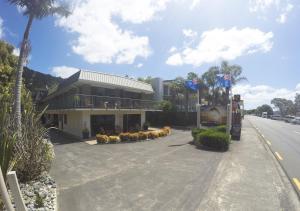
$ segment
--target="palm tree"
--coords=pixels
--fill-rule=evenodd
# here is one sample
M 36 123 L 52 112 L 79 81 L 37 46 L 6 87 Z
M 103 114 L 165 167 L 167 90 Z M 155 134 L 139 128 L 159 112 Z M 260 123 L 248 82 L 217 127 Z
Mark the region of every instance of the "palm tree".
M 70 13 L 65 6 L 57 6 L 57 2 L 54 0 L 8 0 L 9 3 L 20 7 L 25 9 L 23 15 L 28 17 L 28 21 L 26 26 L 21 44 L 20 54 L 18 60 L 16 75 L 15 87 L 14 94 L 14 104 L 13 109 L 15 117 L 15 122 L 17 130 L 18 135 L 21 136 L 21 95 L 22 81 L 23 67 L 25 63 L 30 50 L 29 33 L 34 19 L 41 19 L 47 16 L 56 14 L 64 16 L 68 16 Z

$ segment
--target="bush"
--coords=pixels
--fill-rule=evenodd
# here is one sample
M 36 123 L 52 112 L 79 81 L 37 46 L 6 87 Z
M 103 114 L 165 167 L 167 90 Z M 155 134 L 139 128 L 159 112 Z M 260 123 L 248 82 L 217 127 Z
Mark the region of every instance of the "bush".
M 219 126 L 212 128 L 214 130 L 220 132 L 226 133 L 227 128 L 226 125 L 223 125 Z
M 192 133 L 193 138 L 196 139 L 197 134 L 207 131 L 207 129 L 201 128 L 193 128 L 191 133 Z
M 168 132 L 162 129 L 160 130 L 157 131 L 157 132 L 159 136 L 159 137 L 163 137 L 168 135 Z
M 150 131 L 148 134 L 148 138 L 150 139 L 154 139 L 159 137 L 159 133 L 156 131 Z
M 109 137 L 106 135 L 97 134 L 96 137 L 97 142 L 100 143 L 108 143 L 109 141 Z
M 119 136 L 121 141 L 124 142 L 129 141 L 129 133 L 121 133 Z
M 139 140 L 146 140 L 148 137 L 148 133 L 146 132 L 139 132 L 138 135 L 139 136 Z
M 166 126 L 161 129 L 164 130 L 167 134 L 168 136 L 171 132 L 171 128 L 168 126 Z
M 230 138 L 229 135 L 225 134 L 225 133 L 212 130 L 208 130 L 197 134 L 196 137 L 196 145 L 200 145 L 204 146 L 218 150 L 228 150 L 230 142 Z
M 22 151 L 21 155 L 18 160 L 15 167 L 18 177 L 22 181 L 27 181 L 32 180 L 38 177 L 42 172 L 50 170 L 51 164 L 55 156 L 53 146 L 49 139 L 46 137 L 48 136 L 47 131 L 41 124 L 40 119 L 40 115 L 36 114 L 33 108 L 32 108 L 25 111 L 22 120 L 22 137 L 21 141 L 17 142 L 16 150 Z
M 129 140 L 132 141 L 138 141 L 139 139 L 139 134 L 137 133 L 129 133 Z
M 120 142 L 120 140 L 119 136 L 110 136 L 108 137 L 109 139 L 109 143 L 116 143 Z

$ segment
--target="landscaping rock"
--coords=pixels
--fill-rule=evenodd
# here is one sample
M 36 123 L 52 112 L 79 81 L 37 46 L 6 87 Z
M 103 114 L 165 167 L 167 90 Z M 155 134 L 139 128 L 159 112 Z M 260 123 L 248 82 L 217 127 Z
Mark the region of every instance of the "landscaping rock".
M 20 182 L 20 188 L 24 202 L 28 210 L 29 211 L 42 211 L 55 210 L 56 206 L 56 197 L 57 199 L 56 190 L 56 186 L 57 188 L 55 181 L 50 177 L 48 173 L 43 173 L 38 179 L 24 184 Z M 39 196 L 42 201 L 43 207 L 37 207 L 36 200 Z

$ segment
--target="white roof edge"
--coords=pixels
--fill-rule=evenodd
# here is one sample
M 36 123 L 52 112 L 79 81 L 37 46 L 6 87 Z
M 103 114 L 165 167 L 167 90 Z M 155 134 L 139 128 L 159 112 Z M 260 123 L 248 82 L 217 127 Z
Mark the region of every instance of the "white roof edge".
M 115 74 L 108 73 L 97 71 L 83 69 L 79 69 L 79 71 L 94 73 L 99 74 L 107 75 L 117 77 L 123 78 L 129 80 L 130 80 L 141 83 L 146 85 L 150 85 L 150 86 L 152 85 L 142 81 L 140 81 L 136 79 L 132 78 L 119 75 Z

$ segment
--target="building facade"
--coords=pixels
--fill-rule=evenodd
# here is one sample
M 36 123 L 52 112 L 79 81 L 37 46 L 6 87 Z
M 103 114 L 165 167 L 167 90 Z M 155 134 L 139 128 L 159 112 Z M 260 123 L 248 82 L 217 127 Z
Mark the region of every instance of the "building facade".
M 109 133 L 113 131 L 129 131 L 137 128 L 141 128 L 145 122 L 145 112 L 148 110 L 158 110 L 158 102 L 153 100 L 154 91 L 151 85 L 129 78 L 103 73 L 81 70 L 65 80 L 58 86 L 57 90 L 43 99 L 42 104 L 43 107 L 47 106 L 46 119 L 60 129 L 73 135 L 81 137 L 83 131 L 88 131 L 90 136 L 94 136 L 99 132 L 104 130 Z

